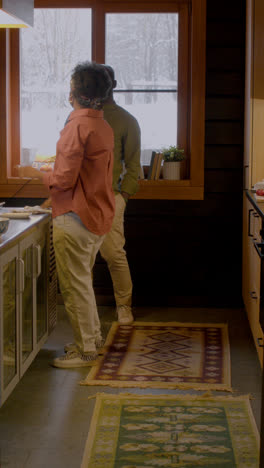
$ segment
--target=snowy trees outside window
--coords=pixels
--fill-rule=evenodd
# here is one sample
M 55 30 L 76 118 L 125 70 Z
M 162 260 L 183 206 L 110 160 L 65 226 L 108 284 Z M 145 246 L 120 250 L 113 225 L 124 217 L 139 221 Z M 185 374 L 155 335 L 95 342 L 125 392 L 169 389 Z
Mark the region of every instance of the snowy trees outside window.
M 21 72 L 20 91 L 21 125 L 21 164 L 31 164 L 37 155 L 55 156 L 57 141 L 66 119 L 72 109 L 68 101 L 71 71 L 79 61 L 91 60 L 91 9 L 34 9 L 34 27 L 21 31 Z
M 108 13 L 106 17 L 105 62 L 114 68 L 117 81 L 117 88 L 114 95 L 116 102 L 125 108 L 137 118 L 141 128 L 142 140 L 142 149 L 141 160 L 142 164 L 149 164 L 151 152 L 165 146 L 177 144 L 178 72 L 178 13 Z M 79 61 L 90 60 L 92 56 L 91 9 L 59 9 L 35 9 L 34 18 L 34 28 L 21 30 L 20 93 L 21 125 L 21 164 L 31 164 L 37 155 L 46 156 L 55 156 L 57 139 L 68 115 L 72 110 L 68 100 L 71 71 Z
M 177 111 L 178 89 L 178 13 L 172 13 L 111 13 L 106 16 L 106 63 L 114 67 L 117 83 L 117 90 L 114 95 L 116 102 L 124 107 L 138 119 L 141 128 L 142 138 L 141 164 L 149 164 L 152 151 L 166 146 L 169 142 L 174 146 L 177 142 Z

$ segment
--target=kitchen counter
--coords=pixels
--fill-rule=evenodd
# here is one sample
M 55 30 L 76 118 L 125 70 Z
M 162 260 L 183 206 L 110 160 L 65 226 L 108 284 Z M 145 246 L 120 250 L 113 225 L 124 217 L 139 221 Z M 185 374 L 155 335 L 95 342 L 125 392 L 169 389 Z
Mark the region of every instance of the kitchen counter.
M 254 190 L 246 190 L 246 195 L 249 200 L 258 213 L 262 218 L 264 221 L 264 199 L 262 200 L 257 200 L 256 198 L 256 194 Z
M 9 219 L 9 225 L 8 230 L 4 234 L 0 235 L 0 251 L 1 253 L 8 248 L 14 243 L 16 242 L 17 238 L 22 236 L 35 227 L 43 222 L 48 218 L 52 216 L 48 214 L 33 214 L 28 217 L 30 218 L 22 219 Z M 10 207 L 6 208 L 4 207 L 0 207 L 0 216 L 1 218 L 1 213 L 5 213 L 10 212 L 15 209 L 19 209 L 16 207 Z M 20 210 L 23 211 L 23 209 Z

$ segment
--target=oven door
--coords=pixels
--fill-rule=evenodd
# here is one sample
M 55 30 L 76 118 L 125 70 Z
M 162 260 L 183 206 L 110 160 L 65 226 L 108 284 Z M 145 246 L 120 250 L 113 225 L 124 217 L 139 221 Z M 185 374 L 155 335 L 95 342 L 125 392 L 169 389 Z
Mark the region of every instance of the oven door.
M 263 240 L 260 242 L 254 241 L 254 246 L 260 258 L 261 262 L 260 288 L 259 313 L 259 322 L 263 333 L 264 331 L 264 242 Z M 260 433 L 260 455 L 259 468 L 264 467 L 264 371 L 262 368 L 262 380 L 261 403 L 261 412 Z M 263 358 L 264 356 L 264 347 L 263 340 L 258 339 L 258 344 L 263 350 Z
M 264 334 L 264 241 L 260 242 L 254 241 L 254 246 L 259 256 L 261 261 L 260 270 L 260 289 L 259 308 L 259 321 L 263 332 Z

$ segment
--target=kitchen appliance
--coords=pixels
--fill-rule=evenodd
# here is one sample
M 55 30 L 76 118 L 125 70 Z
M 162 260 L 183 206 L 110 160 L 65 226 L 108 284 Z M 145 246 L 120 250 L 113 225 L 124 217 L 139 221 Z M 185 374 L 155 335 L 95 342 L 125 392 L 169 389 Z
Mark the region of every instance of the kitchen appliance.
M 258 218 L 257 228 L 254 233 L 253 244 L 258 255 L 260 262 L 259 304 L 259 322 L 264 335 L 264 221 L 263 214 L 260 210 L 259 214 L 255 212 L 255 218 Z M 259 467 L 262 468 L 264 467 L 264 369 L 262 370 L 262 384 L 261 407 L 261 416 L 260 439 L 260 458 Z M 264 338 L 257 338 L 258 346 L 263 349 L 263 368 L 264 368 Z M 250 234 L 250 228 L 249 230 L 249 236 Z M 264 203 L 263 208 L 264 210 Z

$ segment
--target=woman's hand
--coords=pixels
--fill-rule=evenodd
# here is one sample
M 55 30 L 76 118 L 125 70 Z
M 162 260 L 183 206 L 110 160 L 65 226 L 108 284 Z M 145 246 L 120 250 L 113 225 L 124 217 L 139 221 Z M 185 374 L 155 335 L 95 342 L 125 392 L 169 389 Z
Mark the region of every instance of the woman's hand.
M 44 173 L 35 168 L 34 168 L 31 166 L 17 166 L 19 177 L 26 178 L 36 178 L 42 180 L 44 175 Z
M 127 192 L 122 191 L 121 194 L 123 197 L 126 203 L 127 203 L 130 196 Z

